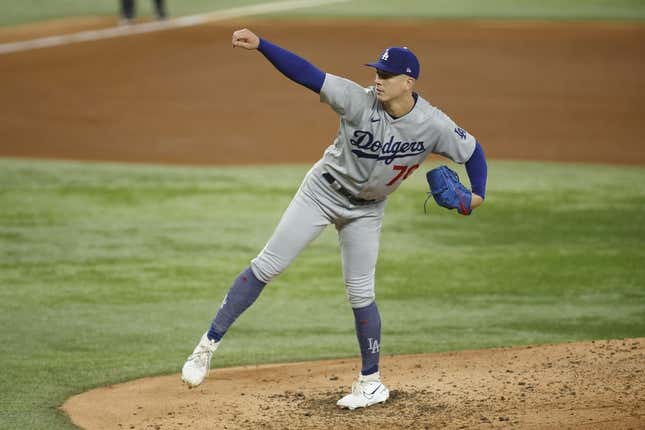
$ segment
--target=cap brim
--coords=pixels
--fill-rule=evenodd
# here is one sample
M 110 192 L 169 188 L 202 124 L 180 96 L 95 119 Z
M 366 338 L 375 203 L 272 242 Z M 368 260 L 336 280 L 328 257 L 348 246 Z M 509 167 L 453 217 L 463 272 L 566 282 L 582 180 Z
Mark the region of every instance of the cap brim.
M 368 63 L 363 65 L 375 68 L 389 73 L 396 74 L 396 75 L 401 74 L 401 72 L 396 70 L 394 70 L 382 63 L 376 62 L 372 63 Z

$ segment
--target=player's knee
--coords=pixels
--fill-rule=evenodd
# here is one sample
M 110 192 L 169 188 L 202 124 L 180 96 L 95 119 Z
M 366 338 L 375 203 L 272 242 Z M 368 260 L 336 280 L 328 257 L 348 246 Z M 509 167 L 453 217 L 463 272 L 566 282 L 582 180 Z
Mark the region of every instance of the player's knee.
M 349 302 L 352 308 L 361 308 L 370 305 L 375 299 L 374 280 L 373 276 L 360 276 L 362 277 L 357 277 L 345 279 L 347 294 Z
M 261 281 L 267 284 L 282 273 L 288 265 L 278 257 L 267 252 L 263 251 L 251 262 L 251 268 L 256 277 Z

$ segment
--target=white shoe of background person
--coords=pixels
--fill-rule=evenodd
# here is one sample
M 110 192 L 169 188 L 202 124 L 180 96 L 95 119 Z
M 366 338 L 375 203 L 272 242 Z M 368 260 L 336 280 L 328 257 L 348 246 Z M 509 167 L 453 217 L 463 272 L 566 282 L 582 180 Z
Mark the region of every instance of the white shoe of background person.
M 352 384 L 352 393 L 345 396 L 338 401 L 336 405 L 343 408 L 347 408 L 351 410 L 362 407 L 367 407 L 379 403 L 385 402 L 389 397 L 389 390 L 381 383 L 380 379 L 379 372 L 367 376 L 359 375 L 359 379 Z
M 208 339 L 207 333 L 204 333 L 193 352 L 187 359 L 182 369 L 182 380 L 191 387 L 195 387 L 201 384 L 207 375 L 210 369 L 211 357 L 218 347 L 220 342 Z

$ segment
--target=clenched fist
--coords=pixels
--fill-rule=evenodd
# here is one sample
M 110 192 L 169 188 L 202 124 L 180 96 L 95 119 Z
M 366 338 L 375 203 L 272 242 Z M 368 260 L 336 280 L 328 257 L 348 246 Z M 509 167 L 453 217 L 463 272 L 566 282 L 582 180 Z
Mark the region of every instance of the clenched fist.
M 249 50 L 253 50 L 258 48 L 259 44 L 259 37 L 251 31 L 245 28 L 245 29 L 238 30 L 233 33 L 232 40 L 233 47 L 241 47 Z

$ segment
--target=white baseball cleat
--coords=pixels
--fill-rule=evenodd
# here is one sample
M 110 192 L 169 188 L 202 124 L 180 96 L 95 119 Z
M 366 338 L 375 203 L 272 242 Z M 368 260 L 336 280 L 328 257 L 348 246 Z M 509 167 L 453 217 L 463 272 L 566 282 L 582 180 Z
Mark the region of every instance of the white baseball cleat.
M 220 342 L 208 339 L 207 333 L 204 333 L 193 352 L 187 359 L 182 369 L 182 380 L 191 387 L 195 387 L 201 384 L 207 375 L 210 369 L 211 357 L 218 347 Z
M 336 405 L 343 408 L 347 408 L 351 410 L 362 407 L 367 407 L 379 403 L 385 402 L 389 397 L 389 390 L 381 383 L 380 379 L 379 372 L 367 376 L 359 375 L 359 379 L 352 384 L 352 393 L 345 396 L 338 401 Z

